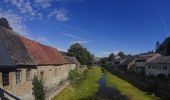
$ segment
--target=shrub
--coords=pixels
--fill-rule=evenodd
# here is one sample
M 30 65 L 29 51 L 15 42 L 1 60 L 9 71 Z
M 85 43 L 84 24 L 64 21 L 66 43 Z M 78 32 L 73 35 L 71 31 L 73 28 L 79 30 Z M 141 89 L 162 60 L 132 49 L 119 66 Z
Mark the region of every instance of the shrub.
M 158 90 L 159 86 L 160 85 L 156 82 L 150 82 L 148 87 L 147 88 L 148 91 L 152 93 L 154 93 Z
M 74 69 L 75 70 L 70 70 L 69 73 L 68 79 L 72 81 L 75 81 L 78 75 L 78 70 Z
M 35 96 L 35 100 L 45 100 L 45 93 L 44 86 L 42 80 L 38 80 L 37 76 L 36 78 L 35 76 L 32 82 L 33 88 L 32 87 L 33 93 L 31 93 Z

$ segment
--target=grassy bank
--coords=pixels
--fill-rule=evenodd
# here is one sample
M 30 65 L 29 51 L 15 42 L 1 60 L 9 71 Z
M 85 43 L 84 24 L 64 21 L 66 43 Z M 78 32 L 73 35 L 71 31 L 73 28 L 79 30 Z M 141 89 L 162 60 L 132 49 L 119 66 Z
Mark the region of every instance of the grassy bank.
M 85 98 L 92 95 L 96 92 L 98 88 L 98 84 L 97 81 L 99 80 L 101 72 L 101 68 L 97 67 L 92 67 L 90 70 L 89 68 L 85 75 L 85 79 L 79 80 L 79 82 L 75 83 L 73 83 L 69 86 L 67 87 L 60 93 L 55 97 L 54 96 L 53 100 L 76 100 L 80 99 Z
M 160 99 L 156 97 L 148 94 L 147 93 L 140 90 L 131 84 L 129 83 L 125 80 L 123 80 L 118 77 L 111 74 L 106 71 L 105 74 L 106 80 L 106 84 L 110 87 L 114 87 L 118 89 L 122 95 L 126 95 L 130 100 L 158 100 Z

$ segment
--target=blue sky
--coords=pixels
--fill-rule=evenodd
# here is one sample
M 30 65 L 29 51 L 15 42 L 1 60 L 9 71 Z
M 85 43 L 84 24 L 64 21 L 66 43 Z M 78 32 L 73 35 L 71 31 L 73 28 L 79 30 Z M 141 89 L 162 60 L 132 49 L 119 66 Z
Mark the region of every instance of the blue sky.
M 0 17 L 6 17 L 13 28 L 13 30 L 27 37 L 45 44 L 56 47 L 60 50 L 66 51 L 72 43 L 78 42 L 89 49 L 91 52 L 97 56 L 106 56 L 112 52 L 118 53 L 116 52 L 122 51 L 128 54 L 135 54 L 149 51 L 155 49 L 155 44 L 157 40 L 162 41 L 164 40 L 164 38 L 170 35 L 169 31 L 170 23 L 170 0 L 99 0 L 36 0 L 0 0 Z

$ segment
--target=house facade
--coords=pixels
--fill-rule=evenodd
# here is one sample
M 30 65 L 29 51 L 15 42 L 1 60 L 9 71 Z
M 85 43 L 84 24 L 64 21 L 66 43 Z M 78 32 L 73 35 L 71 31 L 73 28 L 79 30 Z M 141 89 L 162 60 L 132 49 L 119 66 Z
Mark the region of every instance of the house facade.
M 122 60 L 119 65 L 119 69 L 124 71 L 128 71 L 132 70 L 133 66 L 134 68 L 136 56 L 131 56 L 129 57 L 128 57 Z
M 145 67 L 146 63 L 147 63 L 154 60 L 155 59 L 161 56 L 159 53 L 146 53 L 138 55 L 137 54 L 137 58 L 135 60 L 135 66 L 134 70 L 138 73 L 144 73 L 145 71 Z
M 118 55 L 116 55 L 114 59 L 114 64 L 118 64 L 122 61 L 122 57 L 121 57 Z
M 160 57 L 146 64 L 146 69 L 145 70 L 146 76 L 150 76 L 161 77 L 162 75 L 167 78 L 170 78 L 170 56 L 164 56 Z
M 27 94 L 32 94 L 32 79 L 36 76 L 44 81 L 44 85 L 47 92 L 51 90 L 55 87 L 61 82 L 67 80 L 69 70 L 76 68 L 77 67 L 71 67 L 70 69 L 70 64 L 59 52 L 56 48 L 51 47 L 41 44 L 37 42 L 21 36 L 11 30 L 8 29 L 0 26 L 0 52 L 1 50 L 0 57 L 0 87 L 6 90 L 12 94 L 16 96 L 23 97 Z
M 78 69 L 80 69 L 80 65 L 78 61 L 75 57 L 64 56 L 65 60 L 69 63 L 69 67 L 71 70 L 76 69 L 80 70 Z
M 101 65 L 101 59 L 98 57 L 94 57 L 93 60 L 95 66 Z

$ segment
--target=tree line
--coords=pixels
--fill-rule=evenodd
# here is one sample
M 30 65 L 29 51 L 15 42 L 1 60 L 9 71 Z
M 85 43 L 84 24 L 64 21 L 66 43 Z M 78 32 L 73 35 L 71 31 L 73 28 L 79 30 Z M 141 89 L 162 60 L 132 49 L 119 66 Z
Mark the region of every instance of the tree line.
M 160 45 L 159 41 L 157 41 L 156 46 L 156 52 L 159 53 L 164 56 L 170 56 L 170 37 L 169 37 L 165 38 L 165 39 Z

